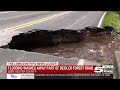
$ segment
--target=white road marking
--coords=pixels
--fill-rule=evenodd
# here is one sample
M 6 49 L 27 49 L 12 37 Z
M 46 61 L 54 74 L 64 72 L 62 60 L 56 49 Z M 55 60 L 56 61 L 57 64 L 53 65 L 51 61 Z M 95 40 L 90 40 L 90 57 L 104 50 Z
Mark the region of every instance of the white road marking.
M 68 27 L 65 29 L 71 29 L 71 27 L 72 27 L 78 23 L 80 21 L 86 18 L 89 14 L 89 13 L 85 15 L 84 15 L 81 17 Z
M 101 25 L 105 15 L 106 15 L 107 11 L 106 11 L 101 18 L 98 24 L 98 27 L 101 27 Z

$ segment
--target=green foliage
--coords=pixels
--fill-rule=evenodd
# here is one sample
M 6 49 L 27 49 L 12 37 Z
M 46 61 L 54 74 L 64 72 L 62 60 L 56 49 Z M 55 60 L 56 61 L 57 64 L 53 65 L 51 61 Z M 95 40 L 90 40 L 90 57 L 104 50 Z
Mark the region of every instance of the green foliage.
M 102 25 L 103 27 L 106 26 L 112 26 L 114 28 L 116 28 L 114 29 L 118 32 L 120 32 L 120 11 L 108 11 L 104 18 Z

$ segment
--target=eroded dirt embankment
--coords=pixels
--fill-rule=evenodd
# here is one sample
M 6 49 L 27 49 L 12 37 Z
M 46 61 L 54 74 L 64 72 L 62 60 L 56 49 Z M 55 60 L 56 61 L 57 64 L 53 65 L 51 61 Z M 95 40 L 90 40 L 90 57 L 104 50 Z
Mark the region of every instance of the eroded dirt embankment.
M 29 50 L 33 48 L 44 47 L 58 45 L 65 43 L 77 43 L 82 41 L 86 39 L 87 38 L 98 36 L 104 35 L 107 34 L 111 34 L 111 31 L 114 29 L 111 27 L 106 27 L 102 28 L 94 27 L 86 27 L 86 28 L 79 30 L 62 29 L 58 30 L 43 30 L 37 29 L 31 30 L 25 33 L 21 33 L 18 35 L 13 36 L 12 39 L 5 47 L 7 47 L 11 49 L 25 50 Z
M 16 49 L 20 50 L 24 50 L 32 52 L 36 52 L 58 56 L 66 58 L 80 59 L 84 59 L 92 61 L 95 61 L 104 64 L 112 64 L 112 60 L 113 62 L 115 59 L 115 52 L 116 50 L 120 50 L 120 39 L 119 37 L 112 34 L 110 33 L 114 32 L 114 29 L 111 27 L 107 26 L 103 28 L 93 27 L 87 27 L 83 29 L 79 30 L 62 29 L 58 30 L 43 30 L 37 29 L 31 30 L 25 33 L 18 33 L 11 38 L 9 43 L 1 47 L 5 48 Z M 66 44 L 67 43 L 69 44 Z

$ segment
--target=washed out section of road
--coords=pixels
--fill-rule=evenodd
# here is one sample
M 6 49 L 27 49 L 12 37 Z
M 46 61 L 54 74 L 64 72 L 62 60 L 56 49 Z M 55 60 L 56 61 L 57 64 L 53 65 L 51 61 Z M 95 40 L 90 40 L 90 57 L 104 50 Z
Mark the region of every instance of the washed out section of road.
M 86 60 L 96 61 L 101 63 L 103 62 L 106 64 L 112 64 L 112 61 L 114 56 L 114 52 L 119 44 L 120 46 L 119 40 L 117 41 L 115 40 L 115 36 L 110 33 L 113 31 L 113 28 L 111 27 L 100 28 L 96 27 L 86 27 L 86 28 L 78 30 L 64 29 L 57 30 L 53 31 L 54 30 L 48 30 L 34 29 L 28 32 L 19 34 L 19 35 L 13 37 L 11 41 L 6 45 L 11 49 L 25 50 L 27 51 L 36 52 L 53 55 L 62 57 L 67 58 L 88 59 Z
M 38 24 L 33 26 L 29 26 L 24 28 L 19 29 L 19 32 L 18 30 L 13 32 L 4 32 L 4 33 L 1 31 L 2 35 L 1 33 L 1 37 L 2 43 L 4 40 L 3 35 L 4 37 L 6 36 L 11 33 L 12 33 L 9 38 L 13 36 L 18 34 L 19 33 L 27 31 L 33 29 L 46 29 L 50 30 L 50 29 L 52 30 L 64 28 L 72 28 L 77 29 L 75 28 L 79 29 L 83 27 L 88 25 L 97 26 L 96 24 L 98 24 L 95 22 L 99 22 L 100 17 L 101 17 L 103 12 L 75 12 L 77 11 L 70 13 L 63 16 L 52 19 L 46 22 L 38 23 Z M 43 61 L 41 60 L 46 61 L 59 61 L 60 64 L 70 64 L 75 65 L 73 64 L 78 64 L 79 60 L 74 58 L 73 60 L 64 58 L 62 58 L 50 55 L 47 55 L 35 53 L 32 52 L 32 53 L 21 51 L 12 50 L 6 49 L 0 49 L 0 58 L 1 56 L 0 60 L 1 64 L 0 69 L 1 69 L 0 71 L 2 72 L 0 72 L 4 79 L 5 77 L 6 79 L 6 62 L 9 61 Z M 34 21 L 42 18 L 39 15 L 39 17 L 36 18 L 36 17 L 28 19 L 23 19 L 25 18 L 21 19 L 24 21 L 19 20 L 21 21 L 17 22 L 19 21 L 15 22 L 16 21 L 12 22 L 6 21 L 9 23 L 5 24 L 7 23 L 1 23 L 2 25 L 0 28 L 2 30 L 12 26 L 20 25 L 25 23 L 28 22 Z M 93 62 L 88 62 L 90 63 L 86 63 L 89 64 Z M 96 65 L 97 65 L 97 63 L 93 63 Z M 48 15 L 49 16 L 52 14 Z M 96 18 L 94 17 L 97 16 Z

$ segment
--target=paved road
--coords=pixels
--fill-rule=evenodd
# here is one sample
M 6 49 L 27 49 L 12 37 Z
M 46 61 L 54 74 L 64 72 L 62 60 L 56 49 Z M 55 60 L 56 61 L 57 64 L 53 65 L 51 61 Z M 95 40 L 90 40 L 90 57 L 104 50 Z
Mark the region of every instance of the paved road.
M 84 63 L 80 60 L 79 59 L 65 58 L 55 56 L 42 54 L 34 52 L 28 52 L 20 50 L 21 51 L 16 50 L 4 49 L 0 49 L 0 79 L 3 78 L 7 78 L 6 73 L 7 75 L 5 68 L 6 70 L 6 63 L 9 62 L 58 62 L 59 65 L 100 65 L 99 63 L 85 60 Z
M 13 12 L 0 12 L 0 45 L 2 44 L 6 44 L 6 42 L 7 42 L 11 39 L 12 35 L 13 35 L 20 32 L 25 32 L 32 29 L 46 29 L 50 30 L 63 29 L 79 29 L 83 28 L 87 26 L 97 26 L 99 22 L 99 21 L 102 16 L 104 12 L 102 11 L 71 11 L 67 12 L 61 11 L 29 11 L 31 12 L 25 11 L 15 11 Z M 34 53 L 30 53 L 21 51 L 8 50 L 0 49 L 0 78 L 6 78 L 6 72 L 5 70 L 6 66 L 6 62 L 11 61 L 17 62 L 18 61 L 48 61 L 57 61 L 61 64 L 78 64 L 79 60 L 74 60 L 62 59 L 54 56 L 54 57 L 41 54 Z M 87 63 L 91 63 L 93 62 L 89 62 Z M 2 32 L 3 31 L 5 32 Z
M 10 30 L 14 29 L 14 31 L 22 31 L 22 32 L 32 29 L 45 29 L 52 30 L 64 28 L 76 29 L 80 29 L 85 27 L 88 26 L 97 26 L 99 22 L 99 21 L 102 16 L 104 12 L 102 11 L 70 11 L 66 13 L 65 11 L 13 11 L 15 12 L 0 13 L 0 30 L 4 30 L 4 29 L 9 31 Z M 14 28 L 11 29 L 11 27 L 16 27 Z M 25 25 L 20 25 L 23 24 Z M 9 27 L 10 29 L 8 29 Z

